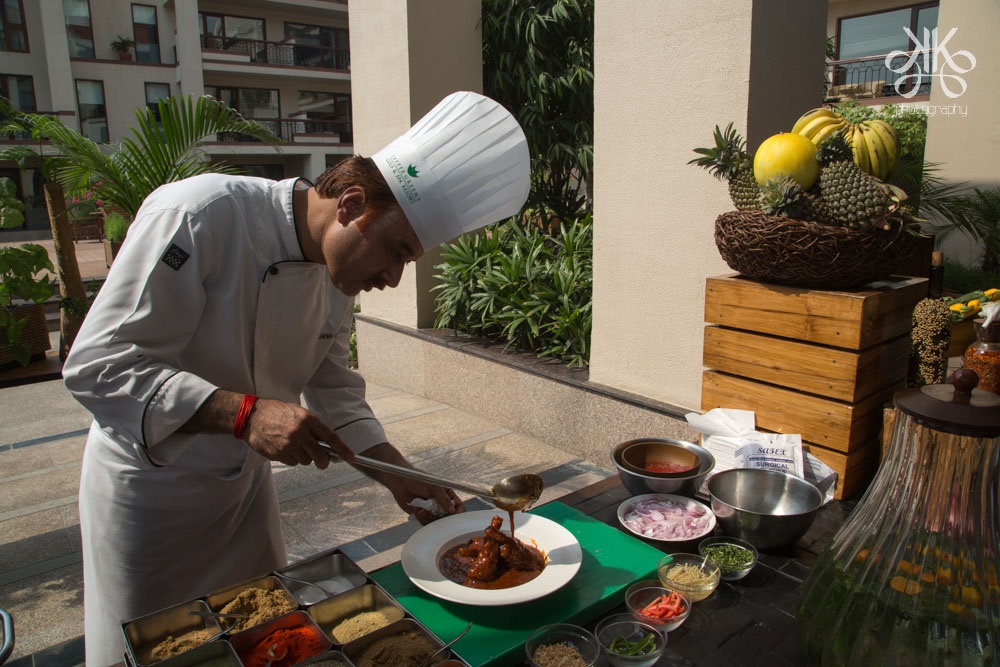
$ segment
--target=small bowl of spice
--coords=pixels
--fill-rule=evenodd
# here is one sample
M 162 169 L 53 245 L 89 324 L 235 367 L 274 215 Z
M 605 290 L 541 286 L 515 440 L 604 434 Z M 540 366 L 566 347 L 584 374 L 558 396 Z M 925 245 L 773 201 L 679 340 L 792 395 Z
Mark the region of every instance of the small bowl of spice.
M 595 636 L 584 628 L 570 624 L 553 624 L 541 627 L 529 636 L 525 642 L 525 650 L 528 663 L 533 667 L 591 667 L 596 664 L 600 656 L 600 647 Z
M 643 580 L 630 586 L 625 595 L 625 603 L 633 618 L 640 622 L 653 626 L 665 634 L 678 628 L 690 615 L 692 607 L 692 600 L 686 593 L 664 587 L 657 580 Z
M 666 647 L 667 637 L 659 628 L 639 620 L 629 614 L 615 614 L 599 621 L 595 629 L 595 634 L 607 661 L 614 667 L 650 667 L 660 659 Z
M 704 556 L 684 553 L 667 554 L 659 561 L 657 571 L 659 579 L 664 587 L 686 593 L 694 603 L 703 600 L 712 594 L 720 582 L 721 578 L 721 570 L 717 564 Z
M 720 567 L 722 580 L 733 581 L 741 579 L 748 575 L 755 565 L 759 555 L 757 549 L 750 543 L 731 537 L 718 536 L 704 539 L 699 543 L 698 552 Z

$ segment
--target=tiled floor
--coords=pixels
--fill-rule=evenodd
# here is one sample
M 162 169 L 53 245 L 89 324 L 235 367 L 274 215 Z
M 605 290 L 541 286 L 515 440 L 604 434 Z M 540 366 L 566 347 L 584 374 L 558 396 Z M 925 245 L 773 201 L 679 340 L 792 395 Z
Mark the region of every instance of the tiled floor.
M 82 583 L 77 500 L 78 478 L 89 416 L 69 395 L 59 380 L 51 380 L 0 389 L 0 605 L 14 616 L 16 646 L 6 665 L 60 667 L 82 664 Z M 388 387 L 369 386 L 369 400 L 392 440 L 416 465 L 446 477 L 485 487 L 514 472 L 537 472 L 545 479 L 544 502 L 612 474 L 610 470 L 446 405 Z M 292 561 L 337 546 L 368 571 L 397 560 L 406 539 L 419 527 L 398 509 L 388 492 L 346 464 L 338 463 L 323 471 L 310 467 L 274 466 L 287 548 Z M 485 501 L 462 494 L 471 509 L 486 509 Z

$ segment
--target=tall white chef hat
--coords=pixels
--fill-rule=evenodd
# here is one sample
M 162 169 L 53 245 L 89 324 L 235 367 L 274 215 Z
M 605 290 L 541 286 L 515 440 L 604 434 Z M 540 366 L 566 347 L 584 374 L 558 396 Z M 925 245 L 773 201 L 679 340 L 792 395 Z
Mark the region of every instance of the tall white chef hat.
M 372 157 L 394 194 L 425 250 L 465 233 L 517 214 L 526 200 L 530 185 L 529 153 L 524 132 L 511 114 L 494 100 L 472 92 L 456 92 L 446 97 L 404 134 Z

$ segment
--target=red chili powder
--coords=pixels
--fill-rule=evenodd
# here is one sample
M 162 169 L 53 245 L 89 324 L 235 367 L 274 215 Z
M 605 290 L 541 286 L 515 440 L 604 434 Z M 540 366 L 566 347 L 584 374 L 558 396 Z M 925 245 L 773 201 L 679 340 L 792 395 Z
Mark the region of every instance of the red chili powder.
M 645 466 L 646 470 L 651 472 L 668 473 L 678 473 L 687 471 L 693 469 L 693 466 L 687 466 L 682 464 L 670 463 L 660 463 L 650 463 Z
M 304 626 L 299 627 L 281 628 L 270 633 L 255 645 L 249 655 L 240 655 L 245 667 L 263 667 L 268 663 L 267 653 L 270 647 L 276 643 L 285 646 L 287 653 L 283 659 L 273 662 L 271 667 L 289 667 L 305 660 L 325 650 L 325 645 L 312 629 Z

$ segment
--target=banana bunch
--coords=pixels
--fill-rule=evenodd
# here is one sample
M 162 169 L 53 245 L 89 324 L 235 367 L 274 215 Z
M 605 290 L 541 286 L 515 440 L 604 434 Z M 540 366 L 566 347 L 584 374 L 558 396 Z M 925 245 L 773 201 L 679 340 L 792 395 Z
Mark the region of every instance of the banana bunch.
M 814 145 L 818 147 L 828 138 L 835 133 L 844 131 L 849 125 L 844 117 L 828 107 L 819 107 L 806 112 L 794 123 L 791 133 L 800 134 L 811 140 Z
M 856 124 L 849 124 L 850 136 L 846 135 L 854 153 L 854 160 L 862 170 L 883 181 L 887 180 L 894 172 L 898 165 L 900 144 L 895 128 L 883 119 L 869 119 Z
M 819 107 L 806 112 L 794 124 L 792 131 L 808 138 L 818 147 L 828 138 L 835 133 L 841 133 L 852 149 L 855 163 L 865 172 L 883 181 L 887 180 L 894 172 L 898 165 L 900 144 L 895 128 L 883 119 L 871 119 L 856 123 L 850 123 L 841 115 L 834 110 L 827 107 Z

